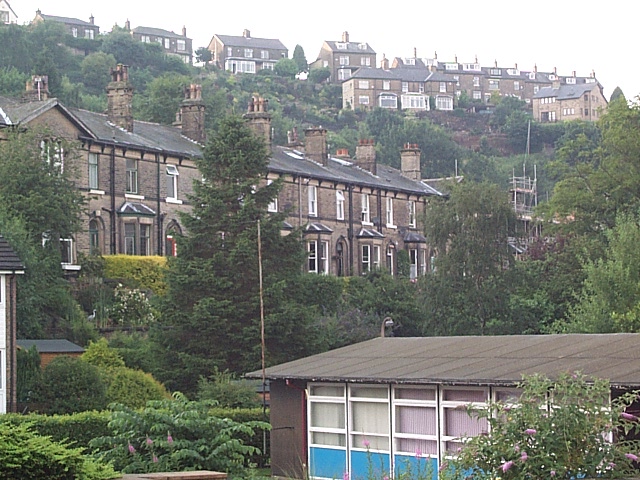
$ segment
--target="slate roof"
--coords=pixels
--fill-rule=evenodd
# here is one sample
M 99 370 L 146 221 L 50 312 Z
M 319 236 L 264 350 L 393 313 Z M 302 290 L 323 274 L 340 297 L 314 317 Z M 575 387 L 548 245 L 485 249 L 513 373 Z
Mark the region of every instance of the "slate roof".
M 224 46 L 240 47 L 245 48 L 257 48 L 283 50 L 289 51 L 279 39 L 268 39 L 240 36 L 220 35 L 216 34 L 215 36 L 222 42 Z
M 0 272 L 24 273 L 24 267 L 20 259 L 4 237 L 0 234 Z
M 34 340 L 18 339 L 16 342 L 18 347 L 27 350 L 34 346 L 35 346 L 38 353 L 83 353 L 85 349 L 65 339 L 54 339 Z
M 388 338 L 378 338 L 265 369 L 268 379 L 300 379 L 315 381 L 430 384 L 486 385 L 513 385 L 522 380 L 522 376 L 538 373 L 553 378 L 564 372 L 579 372 L 594 378 L 608 379 L 613 386 L 640 387 L 640 333 L 621 333 L 617 334 L 573 334 L 537 335 Z M 247 378 L 260 378 L 262 371 L 248 373 Z
M 175 32 L 162 29 L 149 27 L 140 26 L 133 29 L 133 33 L 144 35 L 151 35 L 160 37 L 177 38 L 183 39 L 187 37 L 180 34 L 176 34 Z
M 346 183 L 351 183 L 370 187 L 401 191 L 407 193 L 423 195 L 442 195 L 439 191 L 424 183 L 412 180 L 403 176 L 400 171 L 389 166 L 378 163 L 376 175 L 358 167 L 354 163 L 333 157 L 329 158 L 327 167 L 305 158 L 303 153 L 286 147 L 274 146 L 269 164 L 269 170 L 274 172 L 294 174 L 317 179 Z
M 39 14 L 45 21 L 49 20 L 50 21 L 58 22 L 71 25 L 75 25 L 88 27 L 99 28 L 98 26 L 87 21 L 84 21 L 76 18 L 56 16 L 51 15 Z
M 597 87 L 597 83 L 584 83 L 586 84 L 572 85 L 562 85 L 558 88 L 550 87 L 546 87 L 539 90 L 533 97 L 534 99 L 539 98 L 555 97 L 559 100 L 569 100 L 579 98 L 585 93 L 590 92 Z
M 369 54 L 375 54 L 375 52 L 368 43 L 364 42 L 352 42 L 330 41 L 325 41 L 325 44 L 334 52 L 356 53 Z M 337 44 L 341 44 L 346 46 L 346 48 L 338 48 Z M 360 45 L 366 45 L 366 48 L 360 48 Z

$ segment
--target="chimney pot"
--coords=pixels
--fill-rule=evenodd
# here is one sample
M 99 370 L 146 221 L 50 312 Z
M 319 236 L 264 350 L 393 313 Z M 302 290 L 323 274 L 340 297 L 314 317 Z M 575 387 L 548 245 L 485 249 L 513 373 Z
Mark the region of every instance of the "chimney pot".
M 405 147 L 401 152 L 401 174 L 405 177 L 417 181 L 421 180 L 420 151 L 417 144 L 405 143 Z
M 243 37 L 248 38 L 250 38 L 251 37 L 250 32 L 250 30 L 246 29 L 244 29 L 243 32 Z
M 133 120 L 132 107 L 133 89 L 128 80 L 128 66 L 119 63 L 114 70 L 112 67 L 110 71 L 112 80 L 107 87 L 107 96 L 108 104 L 107 109 L 109 121 L 130 132 L 133 132 Z
M 375 175 L 377 174 L 377 166 L 375 144 L 374 139 L 362 139 L 357 147 L 356 146 L 355 162 L 358 167 Z
M 342 42 L 345 43 L 349 43 L 349 35 L 348 31 L 344 31 L 342 35 Z
M 186 26 L 183 26 L 182 29 L 182 36 L 186 37 L 187 35 L 187 33 Z

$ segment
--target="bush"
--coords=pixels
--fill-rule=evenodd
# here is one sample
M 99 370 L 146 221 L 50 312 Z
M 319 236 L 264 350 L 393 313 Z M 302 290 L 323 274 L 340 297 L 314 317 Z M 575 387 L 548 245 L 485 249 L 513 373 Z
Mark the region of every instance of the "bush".
M 117 478 L 118 476 L 109 465 L 101 465 L 90 459 L 83 456 L 81 448 L 70 448 L 68 444 L 56 442 L 47 437 L 40 436 L 30 431 L 28 425 L 3 425 L 0 429 L 0 478 L 7 479 L 28 479 L 71 480 L 76 479 L 93 480 Z
M 28 402 L 31 398 L 41 380 L 41 375 L 40 356 L 35 346 L 32 346 L 29 350 L 17 349 L 17 401 L 21 403 Z
M 158 295 L 163 295 L 166 291 L 166 284 L 164 278 L 166 267 L 166 257 L 156 256 L 109 255 L 104 257 L 105 261 L 104 274 L 106 278 L 123 280 L 130 286 L 139 288 L 143 290 L 149 290 Z
M 176 394 L 174 399 L 149 403 L 143 410 L 135 410 L 119 405 L 112 406 L 112 420 L 109 425 L 114 430 L 114 435 L 93 439 L 90 447 L 98 449 L 98 454 L 103 461 L 112 462 L 115 468 L 125 473 L 171 472 L 187 470 L 209 470 L 226 472 L 231 474 L 241 472 L 247 465 L 247 458 L 257 452 L 257 448 L 244 444 L 240 437 L 244 435 L 253 437 L 255 429 L 270 427 L 266 422 L 252 422 L 238 423 L 228 418 L 220 418 L 211 415 L 211 404 L 207 402 L 188 402 L 184 396 Z
M 625 394 L 613 400 L 609 409 L 610 382 L 603 380 L 590 380 L 579 374 L 563 374 L 555 381 L 539 376 L 528 377 L 520 386 L 522 393 L 516 405 L 499 402 L 484 410 L 470 410 L 471 414 L 480 418 L 487 418 L 490 433 L 470 438 L 452 464 L 451 472 L 457 472 L 458 476 L 482 479 L 497 478 L 517 480 L 551 478 L 563 479 L 620 477 L 633 472 L 633 463 L 638 460 L 639 445 L 637 440 L 625 440 L 624 436 L 638 427 L 638 418 L 624 411 L 636 399 L 636 393 Z
M 228 371 L 220 372 L 216 370 L 212 376 L 208 379 L 203 377 L 198 381 L 198 391 L 197 396 L 199 400 L 206 400 L 215 401 L 220 407 L 235 408 L 251 408 L 260 406 L 260 399 L 253 384 L 245 380 L 238 380 L 233 374 Z
M 100 410 L 106 408 L 107 403 L 106 392 L 106 387 L 97 367 L 78 358 L 66 356 L 59 356 L 46 366 L 43 372 L 42 381 L 38 389 L 37 400 L 45 405 L 46 413 L 55 414 L 62 414 L 93 410 Z

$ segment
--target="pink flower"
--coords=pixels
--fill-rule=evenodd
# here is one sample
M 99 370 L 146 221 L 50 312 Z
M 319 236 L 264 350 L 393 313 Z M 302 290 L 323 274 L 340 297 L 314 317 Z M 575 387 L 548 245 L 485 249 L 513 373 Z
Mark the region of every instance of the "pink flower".
M 523 451 L 521 455 L 520 460 L 524 462 L 527 461 L 528 457 L 527 453 Z
M 500 468 L 503 472 L 507 472 L 514 464 L 514 462 L 512 461 L 508 461 L 504 463 Z
M 384 477 L 383 475 L 383 480 L 389 480 L 389 477 L 385 475 Z
M 128 447 L 128 449 L 131 454 L 133 454 L 137 451 L 136 450 L 129 442 Z
M 538 431 L 532 428 L 527 428 L 524 433 L 528 435 L 535 435 L 537 432 Z
M 609 462 L 608 467 L 608 468 L 613 469 L 617 466 L 616 465 L 614 462 Z
M 516 453 L 520 451 L 520 449 L 519 445 L 515 445 L 514 448 L 514 449 Z
M 152 438 L 151 440 L 149 437 L 147 437 L 146 442 L 146 444 L 150 446 L 151 445 L 153 444 Z
M 363 446 L 366 448 L 369 448 L 370 447 L 370 443 L 366 438 L 363 442 Z
M 349 480 L 349 472 L 345 471 L 343 473 L 343 480 Z
M 634 421 L 638 420 L 638 417 L 632 414 L 630 414 L 626 412 L 622 412 L 621 415 L 621 417 L 627 420 Z
M 154 455 L 152 461 L 155 463 L 159 462 L 158 461 L 158 457 Z
M 625 456 L 627 458 L 635 462 L 636 461 L 638 461 L 638 456 L 634 454 L 630 453 L 626 453 Z
M 420 449 L 417 449 L 415 453 L 416 458 L 420 458 L 422 457 L 422 453 Z
M 168 444 L 172 444 L 173 443 L 173 439 L 171 435 L 172 434 L 168 434 L 167 439 Z
M 556 475 L 556 471 L 555 470 L 551 470 L 550 472 L 550 476 L 554 477 Z

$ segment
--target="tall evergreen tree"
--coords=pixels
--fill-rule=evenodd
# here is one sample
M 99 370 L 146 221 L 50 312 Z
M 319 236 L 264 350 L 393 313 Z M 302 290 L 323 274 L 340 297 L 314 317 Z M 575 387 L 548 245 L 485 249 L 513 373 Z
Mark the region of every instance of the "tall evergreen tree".
M 276 197 L 281 183 L 266 184 L 268 155 L 263 141 L 254 135 L 242 119 L 232 116 L 224 119 L 206 146 L 203 157 L 197 164 L 205 180 L 195 183 L 192 197 L 193 211 L 182 219 L 188 233 L 178 241 L 178 256 L 170 262 L 167 280 L 170 290 L 165 298 L 162 323 L 164 327 L 156 338 L 164 348 L 165 371 L 155 372 L 172 390 L 180 390 L 187 394 L 195 392 L 199 377 L 210 375 L 215 369 L 241 372 L 261 368 L 261 329 L 258 245 L 258 222 L 260 222 L 267 362 L 279 362 L 309 353 L 309 344 L 316 336 L 310 333 L 310 315 L 304 307 L 292 300 L 304 254 L 298 234 L 280 235 L 284 215 L 267 213 L 269 203 Z
M 303 48 L 298 43 L 294 49 L 292 57 L 293 60 L 296 64 L 298 68 L 298 73 L 308 71 L 308 64 Z

